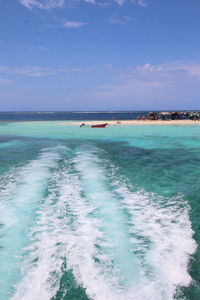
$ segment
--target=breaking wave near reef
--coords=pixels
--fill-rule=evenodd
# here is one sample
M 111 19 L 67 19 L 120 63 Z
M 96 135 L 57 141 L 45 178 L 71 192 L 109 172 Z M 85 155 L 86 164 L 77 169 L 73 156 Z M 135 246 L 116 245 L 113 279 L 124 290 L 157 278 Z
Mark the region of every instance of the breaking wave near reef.
M 43 149 L 37 158 L 17 168 L 11 167 L 7 173 L 2 175 L 1 182 L 2 187 L 0 197 L 1 223 L 1 241 L 0 274 L 2 279 L 0 283 L 2 293 L 1 300 L 41 300 L 80 299 L 109 300 L 161 300 L 184 299 L 180 288 L 190 286 L 191 279 L 188 269 L 191 255 L 195 252 L 196 246 L 189 216 L 189 206 L 187 202 L 181 195 L 173 197 L 165 197 L 137 188 L 124 177 L 120 175 L 119 169 L 111 160 L 104 158 L 104 152 L 99 148 L 88 144 L 74 148 L 60 146 Z

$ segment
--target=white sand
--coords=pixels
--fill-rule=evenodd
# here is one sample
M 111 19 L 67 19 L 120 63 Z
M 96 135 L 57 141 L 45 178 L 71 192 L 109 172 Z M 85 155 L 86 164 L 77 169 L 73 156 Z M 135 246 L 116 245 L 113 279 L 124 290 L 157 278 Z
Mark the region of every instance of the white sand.
M 93 125 L 107 123 L 110 125 L 114 125 L 118 126 L 123 125 L 200 125 L 200 121 L 184 120 L 171 120 L 167 121 L 159 120 L 154 121 L 148 120 L 126 120 L 120 121 L 120 124 L 117 124 L 117 121 L 104 121 L 106 120 L 101 121 L 97 120 L 99 121 L 84 121 L 85 125 Z M 69 122 L 65 122 L 61 124 L 63 125 L 79 125 L 79 126 L 84 122 L 77 121 L 73 121 Z

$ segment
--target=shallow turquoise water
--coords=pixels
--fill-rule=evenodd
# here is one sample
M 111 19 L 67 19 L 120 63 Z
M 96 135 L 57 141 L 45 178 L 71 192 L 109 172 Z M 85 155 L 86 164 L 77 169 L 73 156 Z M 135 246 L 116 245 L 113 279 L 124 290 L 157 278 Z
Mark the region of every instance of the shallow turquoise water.
M 200 219 L 199 193 L 200 187 L 200 129 L 199 125 L 187 126 L 112 126 L 100 129 L 82 128 L 71 125 L 66 126 L 59 122 L 9 122 L 0 124 L 0 292 L 0 300 L 41 300 L 81 299 L 110 300 L 147 300 L 200 299 L 199 265 Z

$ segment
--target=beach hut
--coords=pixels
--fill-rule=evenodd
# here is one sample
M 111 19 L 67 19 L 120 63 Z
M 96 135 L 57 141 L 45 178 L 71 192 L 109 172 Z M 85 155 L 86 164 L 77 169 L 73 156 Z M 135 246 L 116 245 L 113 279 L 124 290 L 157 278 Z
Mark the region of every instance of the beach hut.
M 169 120 L 171 117 L 171 113 L 169 112 L 160 112 L 160 115 L 163 120 Z
M 159 115 L 158 112 L 149 112 L 148 117 L 148 119 L 153 120 L 158 120 L 159 119 Z
M 172 120 L 176 120 L 178 117 L 178 112 L 174 111 L 172 112 L 171 113 L 171 118 Z

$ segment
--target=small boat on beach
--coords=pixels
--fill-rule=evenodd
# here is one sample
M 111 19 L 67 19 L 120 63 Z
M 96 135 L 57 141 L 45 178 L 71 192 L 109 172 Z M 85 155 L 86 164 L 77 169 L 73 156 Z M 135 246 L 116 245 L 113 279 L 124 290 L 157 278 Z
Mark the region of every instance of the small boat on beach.
M 85 123 L 82 123 L 80 127 L 84 127 L 97 128 L 103 128 L 107 126 L 109 124 L 107 123 L 93 125 L 85 125 Z
M 92 128 L 98 128 L 105 127 L 109 124 L 107 123 L 105 123 L 103 124 L 91 125 Z

